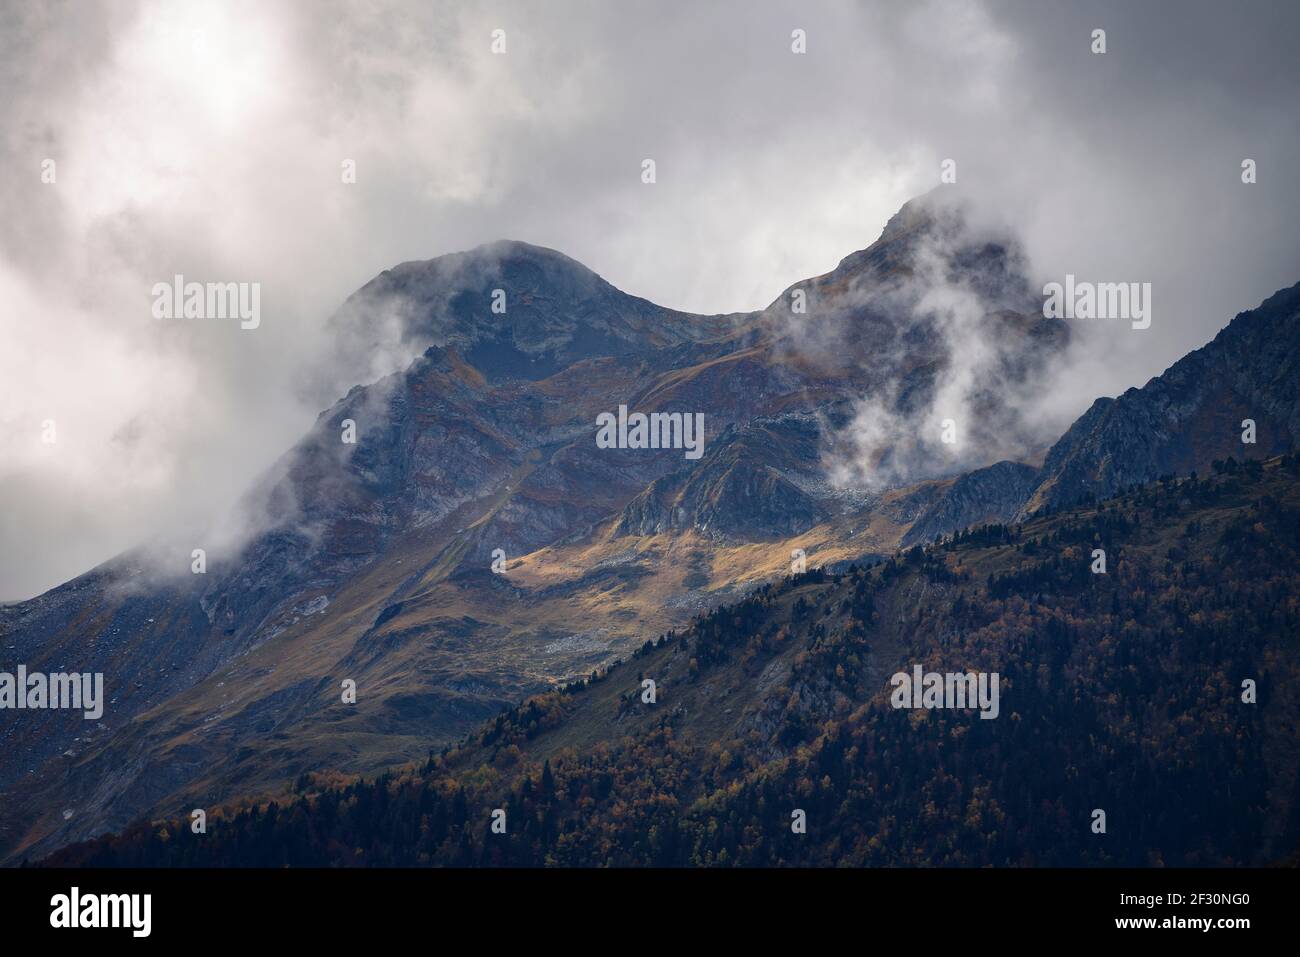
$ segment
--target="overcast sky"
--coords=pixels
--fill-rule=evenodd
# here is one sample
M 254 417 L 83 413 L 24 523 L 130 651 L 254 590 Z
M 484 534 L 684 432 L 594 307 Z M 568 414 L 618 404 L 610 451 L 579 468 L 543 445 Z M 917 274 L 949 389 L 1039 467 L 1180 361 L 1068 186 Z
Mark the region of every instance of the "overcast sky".
M 899 205 L 938 184 L 941 160 L 957 160 L 958 190 L 1021 229 L 1038 278 L 1152 282 L 1154 315 L 1149 331 L 1107 330 L 1053 395 L 1072 416 L 1097 396 L 1141 384 L 1275 290 L 1300 280 L 1300 192 L 1297 188 L 1300 5 L 1280 3 L 738 3 L 201 3 L 14 3 L 0 8 L 0 600 L 28 597 L 71 577 L 151 534 L 215 514 L 301 435 L 332 396 L 306 387 L 326 351 L 324 320 L 348 294 L 386 267 L 510 237 L 563 250 L 625 290 L 677 308 L 713 313 L 761 308 L 793 281 L 831 269 L 845 254 L 870 244 Z M 158 322 L 150 314 L 152 284 L 174 276 L 262 283 L 262 327 Z M 338 389 L 373 374 L 369 356 L 337 374 Z M 1257 160 L 1258 184 L 1241 184 L 1242 159 Z M 642 159 L 656 159 L 657 184 L 641 184 Z M 1090 52 L 1092 29 L 1106 29 L 1107 53 Z M 806 30 L 807 54 L 791 53 L 793 29 Z M 341 183 L 342 160 L 355 160 L 357 183 Z M 491 53 L 494 29 L 505 30 L 506 54 Z M 41 442 L 44 421 L 55 420 L 57 442 Z M 55 182 L 42 182 L 43 161 L 54 160 Z

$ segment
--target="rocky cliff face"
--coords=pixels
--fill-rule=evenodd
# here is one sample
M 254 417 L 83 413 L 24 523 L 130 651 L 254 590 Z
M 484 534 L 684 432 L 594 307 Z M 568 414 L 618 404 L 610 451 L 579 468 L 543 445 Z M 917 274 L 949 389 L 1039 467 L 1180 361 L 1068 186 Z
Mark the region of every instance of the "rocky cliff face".
M 782 416 L 758 418 L 743 426 L 732 428 L 714 440 L 708 456 L 697 465 L 689 464 L 650 484 L 623 509 L 614 530 L 614 534 L 644 536 L 692 528 L 710 536 L 730 536 L 744 540 L 785 539 L 811 528 L 827 515 L 825 504 L 798 483 L 815 477 L 821 431 L 815 418 L 804 413 L 790 413 Z
M 949 484 L 913 522 L 900 543 L 905 547 L 930 541 L 955 530 L 986 524 L 1006 523 L 1012 520 L 1038 483 L 1041 471 L 1023 463 L 1002 462 L 965 474 Z

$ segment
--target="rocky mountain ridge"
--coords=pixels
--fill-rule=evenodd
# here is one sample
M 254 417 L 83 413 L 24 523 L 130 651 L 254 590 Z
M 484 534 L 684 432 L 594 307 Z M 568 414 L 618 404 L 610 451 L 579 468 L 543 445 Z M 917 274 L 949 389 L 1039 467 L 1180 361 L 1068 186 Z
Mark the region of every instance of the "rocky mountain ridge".
M 105 719 L 91 727 L 63 713 L 0 713 L 0 856 L 10 860 L 122 826 L 144 812 L 272 789 L 305 771 L 371 771 L 423 754 L 526 695 L 583 674 L 700 612 L 787 573 L 797 552 L 811 565 L 843 564 L 974 525 L 1023 517 L 1036 509 L 1227 457 L 1262 456 L 1295 441 L 1296 288 L 1278 294 L 1191 357 L 1211 372 L 1183 373 L 1096 405 L 1049 452 L 1044 467 L 995 459 L 999 443 L 1021 429 L 1008 387 L 1031 387 L 1067 343 L 1067 328 L 1034 312 L 1014 242 L 968 231 L 959 211 L 931 199 L 907 205 L 874 244 L 825 274 L 790 288 L 761 313 L 694 318 L 624 294 L 561 254 L 513 242 L 392 269 L 362 289 L 336 316 L 340 341 L 365 341 L 366 318 L 399 313 L 424 352 L 407 369 L 350 392 L 324 414 L 245 504 L 259 530 L 241 550 L 211 556 L 206 575 L 189 575 L 189 542 L 125 555 L 31 601 L 0 608 L 0 651 L 34 670 L 104 671 L 111 701 Z M 906 483 L 858 486 L 832 482 L 824 463 L 843 453 L 864 396 L 900 419 L 923 414 L 953 369 L 960 335 L 989 337 L 991 361 L 975 370 L 968 397 L 978 413 L 967 458 L 940 455 L 935 437 L 917 434 L 872 453 L 871 469 L 911 463 Z M 619 408 L 705 413 L 707 445 L 698 463 L 676 450 L 598 449 L 593 439 L 596 416 Z M 1241 448 L 1233 420 L 1247 410 L 1260 421 L 1260 445 Z M 1169 418 L 1160 443 L 1136 443 L 1133 423 Z M 339 700 L 344 678 L 358 683 L 356 705 Z M 505 290 L 505 314 L 492 312 L 495 290 Z M 927 294 L 938 286 L 947 292 L 940 307 Z M 357 443 L 340 440 L 352 421 Z

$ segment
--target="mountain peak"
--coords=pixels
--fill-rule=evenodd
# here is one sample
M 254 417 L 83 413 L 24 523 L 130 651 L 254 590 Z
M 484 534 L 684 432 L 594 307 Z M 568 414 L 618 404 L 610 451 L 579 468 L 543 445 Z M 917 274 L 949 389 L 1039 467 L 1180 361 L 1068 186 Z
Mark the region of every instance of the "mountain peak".
M 1009 311 L 1029 314 L 1040 311 L 1027 276 L 1027 261 L 1019 242 L 1010 229 L 995 229 L 982 224 L 968 201 L 943 186 L 907 201 L 887 222 L 875 242 L 842 258 L 833 270 L 789 286 L 764 313 L 788 311 L 788 299 L 794 290 L 802 289 L 823 306 L 822 312 L 858 311 L 867 301 L 889 298 L 896 313 L 936 287 L 964 288 L 979 297 L 988 312 Z
M 401 263 L 385 271 L 361 291 L 389 276 L 389 281 L 417 282 L 432 277 L 443 279 L 458 277 L 468 278 L 480 273 L 496 273 L 506 278 L 523 271 L 541 270 L 552 283 L 563 285 L 580 282 L 585 289 L 605 281 L 582 263 L 554 249 L 514 239 L 500 239 L 478 245 L 470 249 L 445 254 L 424 260 L 412 260 Z
M 396 319 L 402 346 L 413 356 L 434 345 L 453 348 L 490 381 L 510 379 L 538 380 L 585 359 L 638 353 L 710 337 L 726 326 L 720 318 L 697 316 L 658 306 L 644 299 L 624 293 L 579 262 L 555 250 L 516 240 L 501 240 L 423 261 L 407 261 L 383 272 L 351 296 L 332 320 L 339 340 L 359 339 L 362 349 L 374 338 L 376 317 Z

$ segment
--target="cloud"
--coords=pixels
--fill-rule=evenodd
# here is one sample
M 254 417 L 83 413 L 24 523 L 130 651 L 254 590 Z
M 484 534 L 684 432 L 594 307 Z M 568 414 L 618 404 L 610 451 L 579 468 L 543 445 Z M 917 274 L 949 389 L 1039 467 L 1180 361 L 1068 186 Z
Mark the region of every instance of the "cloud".
M 0 599 L 32 595 L 139 541 L 220 513 L 349 386 L 383 374 L 409 358 L 400 316 L 375 321 L 377 349 L 338 349 L 327 319 L 351 292 L 391 265 L 513 237 L 564 251 L 628 291 L 676 308 L 713 313 L 761 308 L 782 289 L 869 244 L 901 203 L 936 184 L 941 159 L 958 160 L 958 190 L 1022 225 L 1036 276 L 1153 282 L 1156 318 L 1146 333 L 1084 332 L 1090 345 L 1053 391 L 1062 416 L 1153 375 L 1212 335 L 1232 314 L 1296 279 L 1300 194 L 1288 181 L 1296 153 L 1297 21 L 1294 5 L 956 3 L 692 4 L 230 3 L 141 0 L 137 3 L 0 5 L 0 202 L 0 373 Z M 147 290 L 178 272 L 193 280 L 261 282 L 264 320 L 260 329 L 152 320 Z M 1258 160 L 1260 183 L 1243 187 L 1236 171 L 1245 156 Z M 1089 54 L 1088 34 L 1106 27 L 1109 52 Z M 657 160 L 658 183 L 640 183 L 641 159 Z M 58 444 L 40 443 L 42 421 L 58 420 Z M 808 53 L 791 53 L 790 31 L 807 30 Z M 507 54 L 490 53 L 491 30 L 506 30 Z M 41 183 L 42 160 L 57 162 L 57 182 Z M 356 161 L 357 183 L 340 181 L 345 159 Z

